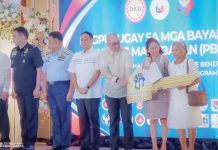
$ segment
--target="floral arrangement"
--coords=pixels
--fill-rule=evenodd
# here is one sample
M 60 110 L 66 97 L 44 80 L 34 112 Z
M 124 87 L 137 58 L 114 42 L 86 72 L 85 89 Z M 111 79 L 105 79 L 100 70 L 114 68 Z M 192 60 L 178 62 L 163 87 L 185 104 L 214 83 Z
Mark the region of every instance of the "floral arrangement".
M 43 12 L 37 11 L 33 8 L 32 9 L 25 7 L 21 6 L 17 8 L 11 4 L 10 5 L 9 0 L 0 0 L 0 39 L 4 39 L 11 40 L 11 33 L 13 29 L 17 26 L 21 25 L 21 15 L 23 18 L 24 24 L 23 26 L 28 30 L 29 34 L 29 42 L 39 47 L 43 53 L 48 51 L 48 46 L 47 48 L 48 42 L 48 36 L 50 25 L 51 25 L 53 21 L 56 8 L 56 7 L 53 1 L 50 1 L 50 11 Z
M 41 50 L 46 51 L 47 51 L 48 36 L 49 28 L 49 21 L 48 12 L 40 12 L 33 9 L 33 8 L 31 9 L 21 6 L 21 11 L 24 22 L 25 20 L 24 26 L 29 32 L 29 39 L 30 43 L 31 43 L 39 47 Z
M 11 40 L 12 36 L 11 35 L 12 30 L 19 24 L 20 24 L 20 13 L 19 8 L 17 8 L 11 4 L 6 0 L 0 0 L 0 32 L 0 39 L 4 40 Z

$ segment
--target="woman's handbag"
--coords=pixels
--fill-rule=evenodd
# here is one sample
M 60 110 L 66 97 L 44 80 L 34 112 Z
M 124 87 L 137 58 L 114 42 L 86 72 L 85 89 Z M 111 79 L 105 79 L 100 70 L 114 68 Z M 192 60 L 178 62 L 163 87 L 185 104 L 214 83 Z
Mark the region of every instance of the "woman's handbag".
M 208 102 L 205 88 L 202 82 L 200 80 L 200 82 L 202 85 L 203 90 L 201 91 L 192 91 L 188 92 L 188 87 L 186 87 L 186 92 L 188 95 L 188 104 L 191 106 L 203 106 L 207 104 Z M 187 73 L 189 73 L 189 69 L 188 60 L 187 58 Z

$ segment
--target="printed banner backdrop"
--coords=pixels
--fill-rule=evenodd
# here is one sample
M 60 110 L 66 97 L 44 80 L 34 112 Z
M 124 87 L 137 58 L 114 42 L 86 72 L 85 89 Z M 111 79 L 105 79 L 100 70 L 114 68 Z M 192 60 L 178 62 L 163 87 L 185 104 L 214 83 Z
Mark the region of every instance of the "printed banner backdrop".
M 81 50 L 80 43 L 80 34 L 85 31 L 91 31 L 94 35 L 94 48 L 100 51 L 106 47 L 106 35 L 109 33 L 118 33 L 122 46 L 126 47 L 132 54 L 134 61 L 134 69 L 140 67 L 143 60 L 146 56 L 145 42 L 147 38 L 152 37 L 157 38 L 166 55 L 171 62 L 173 59 L 171 49 L 173 41 L 182 40 L 186 42 L 189 50 L 188 57 L 196 61 L 200 71 L 201 77 L 206 89 L 209 102 L 208 105 L 201 108 L 202 113 L 203 125 L 197 128 L 197 138 L 207 138 L 218 139 L 218 53 L 218 5 L 216 0 L 202 0 L 200 1 L 194 0 L 126 0 L 68 0 L 60 1 L 60 30 L 64 35 L 64 46 L 73 51 L 74 53 Z M 139 137 L 149 137 L 149 122 L 144 115 L 144 104 L 140 102 L 133 104 L 132 113 L 132 119 L 134 127 L 134 136 Z M 102 135 L 109 136 L 109 117 L 105 100 L 103 94 L 99 109 L 100 115 L 101 131 Z M 75 100 L 72 104 L 72 134 L 79 134 L 78 127 L 78 118 Z M 178 137 L 177 130 L 169 129 L 169 137 Z M 158 136 L 161 136 L 160 121 L 158 127 Z M 123 135 L 122 121 L 121 120 L 120 135 Z

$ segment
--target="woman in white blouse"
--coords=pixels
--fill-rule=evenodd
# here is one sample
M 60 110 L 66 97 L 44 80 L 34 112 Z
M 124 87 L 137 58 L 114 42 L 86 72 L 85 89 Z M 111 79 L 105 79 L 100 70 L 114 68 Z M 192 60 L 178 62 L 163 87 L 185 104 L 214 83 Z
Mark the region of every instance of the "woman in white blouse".
M 179 138 L 182 150 L 194 150 L 194 146 L 196 135 L 196 127 L 202 124 L 202 120 L 201 116 L 200 107 L 197 107 L 189 106 L 188 101 L 188 97 L 186 91 L 186 86 L 179 86 L 179 87 L 171 89 L 170 98 L 170 103 L 168 115 L 168 128 L 171 128 L 178 129 Z M 189 73 L 197 73 L 200 77 L 196 63 L 192 60 L 186 58 L 187 50 L 187 48 L 184 42 L 180 41 L 178 42 L 174 42 L 172 48 L 172 52 L 174 59 L 174 61 L 170 63 L 168 67 L 169 75 L 172 76 L 184 75 L 187 74 L 187 62 L 189 69 Z M 195 81 L 188 86 L 189 91 L 193 90 L 197 90 L 197 86 L 195 85 L 201 80 L 198 77 Z M 186 139 L 186 129 L 188 129 L 189 145 L 190 146 L 187 146 Z

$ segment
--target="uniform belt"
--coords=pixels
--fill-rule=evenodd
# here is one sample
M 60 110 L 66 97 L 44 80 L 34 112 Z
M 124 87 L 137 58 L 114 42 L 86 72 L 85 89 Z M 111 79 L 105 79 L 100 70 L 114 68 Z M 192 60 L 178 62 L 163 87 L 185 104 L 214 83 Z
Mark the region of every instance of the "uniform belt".
M 67 81 L 49 81 L 48 84 L 51 85 L 59 84 L 68 83 L 71 81 L 69 80 L 65 80 Z

